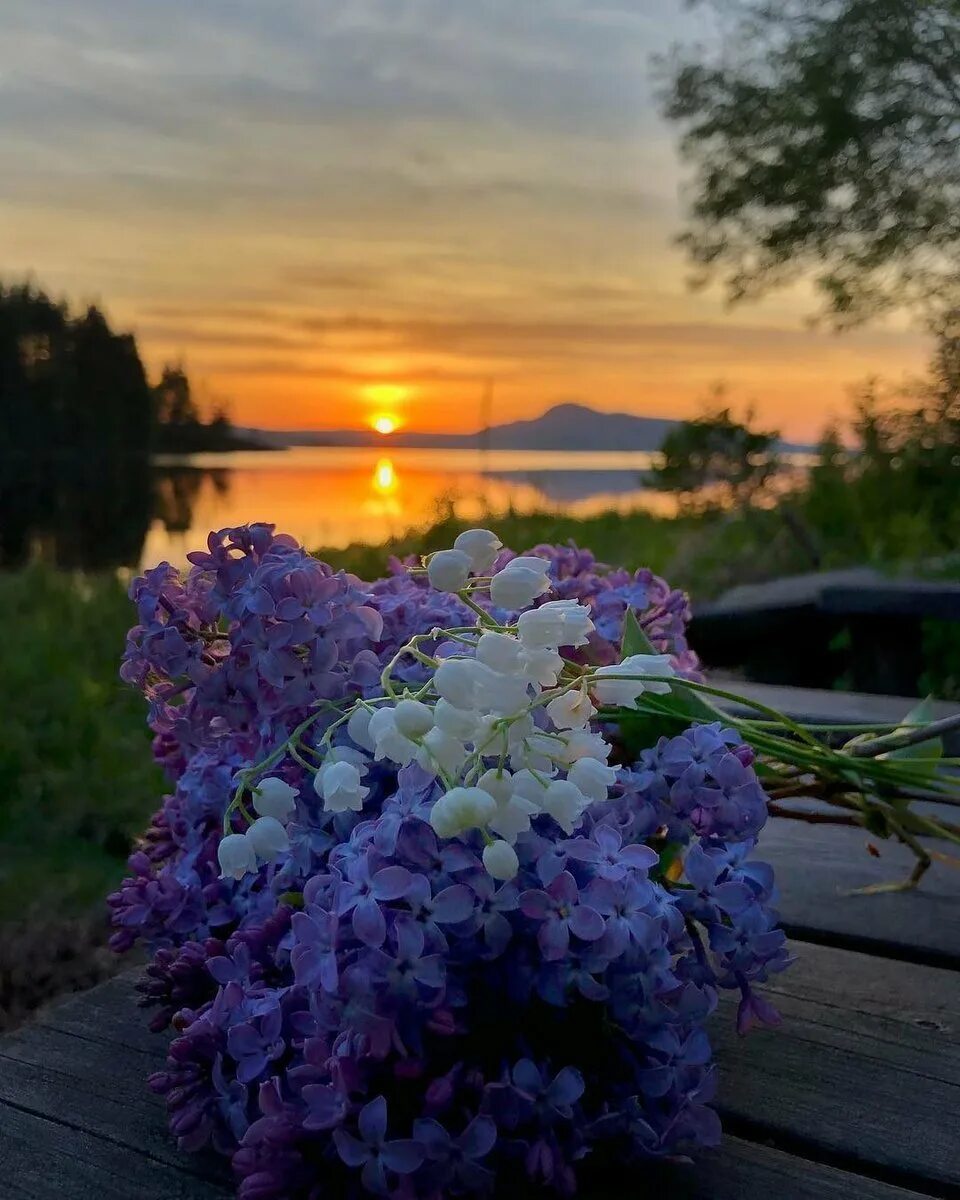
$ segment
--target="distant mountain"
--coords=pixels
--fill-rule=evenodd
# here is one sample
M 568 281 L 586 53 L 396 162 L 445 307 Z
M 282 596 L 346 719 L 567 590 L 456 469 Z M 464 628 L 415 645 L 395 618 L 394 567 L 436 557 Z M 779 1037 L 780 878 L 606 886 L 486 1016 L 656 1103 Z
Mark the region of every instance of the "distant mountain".
M 238 431 L 277 446 L 296 445 L 355 447 L 403 447 L 469 449 L 586 451 L 650 451 L 659 449 L 665 435 L 675 422 L 665 418 L 640 417 L 624 413 L 607 413 L 574 402 L 554 406 L 538 418 L 495 425 L 472 434 L 437 434 L 400 431 L 386 438 L 372 431 L 363 430 L 293 431 L 287 432 L 255 430 Z

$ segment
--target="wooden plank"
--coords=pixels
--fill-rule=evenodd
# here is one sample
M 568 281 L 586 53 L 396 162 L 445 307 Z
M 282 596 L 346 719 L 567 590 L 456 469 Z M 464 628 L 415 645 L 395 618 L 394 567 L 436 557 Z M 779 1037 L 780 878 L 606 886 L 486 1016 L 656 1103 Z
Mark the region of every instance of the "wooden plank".
M 5 1105 L 0 1108 L 0 1161 L 3 1165 L 3 1197 L 17 1200 L 22 1196 L 45 1200 L 52 1196 L 65 1200 L 218 1200 L 236 1195 L 234 1187 L 193 1175 L 188 1161 L 176 1167 L 151 1159 L 129 1140 L 109 1140 L 42 1116 Z M 158 1107 L 156 1117 L 158 1122 L 163 1119 Z
M 870 567 L 856 567 L 829 571 L 800 574 L 753 584 L 740 585 L 726 592 L 715 601 L 695 605 L 694 618 L 702 621 L 725 616 L 748 618 L 752 615 L 768 612 L 786 612 L 806 608 L 850 615 L 886 614 L 909 617 L 928 617 L 949 620 L 960 620 L 960 584 L 950 581 L 889 577 Z
M 664 1177 L 664 1189 L 690 1200 L 796 1200 L 861 1197 L 865 1200 L 912 1200 L 913 1195 L 945 1195 L 960 1191 L 960 1162 L 954 1128 L 960 1105 L 960 1021 L 957 974 L 814 946 L 802 946 L 798 963 L 768 987 L 785 1016 L 782 1029 L 739 1040 L 731 1031 L 730 1009 L 713 1024 L 722 1080 L 720 1103 L 725 1116 L 742 1131 L 751 1130 L 751 1143 L 728 1137 L 721 1152 Z M 231 1194 L 216 1163 L 178 1153 L 167 1133 L 161 1104 L 146 1091 L 144 1079 L 162 1054 L 165 1038 L 150 1034 L 134 1004 L 133 975 L 125 975 L 44 1013 L 40 1022 L 0 1040 L 0 1160 L 17 1168 L 5 1174 L 16 1198 L 84 1200 L 113 1195 L 201 1200 Z M 124 1192 L 117 1179 L 134 1181 L 135 1189 Z M 49 1157 L 53 1165 L 47 1173 L 35 1165 Z M 755 1144 L 770 1139 L 787 1150 Z M 586 1195 L 613 1195 L 603 1187 Z
M 779 910 L 791 936 L 823 941 L 930 965 L 960 966 L 960 868 L 935 861 L 918 888 L 908 892 L 863 896 L 846 894 L 859 887 L 905 879 L 915 862 L 911 851 L 894 840 L 879 840 L 862 830 L 838 826 L 810 825 L 800 821 L 775 818 L 762 831 L 756 856 L 774 866 L 780 895 Z M 881 855 L 878 859 L 867 852 L 867 844 L 873 844 Z M 949 854 L 955 849 L 941 842 L 942 849 Z
M 845 724 L 867 722 L 881 725 L 898 723 L 918 702 L 916 698 L 861 692 L 849 692 L 818 688 L 792 687 L 744 680 L 719 672 L 710 674 L 709 682 L 770 706 L 798 720 L 813 723 Z M 935 701 L 930 715 L 936 719 L 960 713 L 960 704 L 950 701 Z M 757 716 L 750 708 L 730 705 L 731 710 L 742 716 Z M 722 707 L 727 707 L 727 702 L 719 702 Z
M 960 977 L 955 972 L 891 961 L 827 947 L 798 946 L 799 962 L 767 986 L 767 993 L 781 1011 L 783 1027 L 738 1038 L 729 1019 L 715 1022 L 714 1036 L 721 1076 L 720 1109 L 750 1131 L 752 1140 L 766 1133 L 783 1144 L 808 1146 L 812 1156 L 841 1162 L 850 1170 L 857 1162 L 890 1171 L 917 1188 L 938 1195 L 960 1195 L 960 1147 L 955 1126 L 960 1107 Z
M 796 1156 L 774 1148 L 727 1135 L 721 1150 L 705 1153 L 690 1166 L 653 1166 L 644 1168 L 645 1196 L 668 1196 L 673 1200 L 833 1200 L 919 1200 L 924 1194 Z M 621 1180 L 619 1187 L 611 1186 L 595 1192 L 589 1186 L 583 1191 L 584 1200 L 623 1200 L 628 1193 Z

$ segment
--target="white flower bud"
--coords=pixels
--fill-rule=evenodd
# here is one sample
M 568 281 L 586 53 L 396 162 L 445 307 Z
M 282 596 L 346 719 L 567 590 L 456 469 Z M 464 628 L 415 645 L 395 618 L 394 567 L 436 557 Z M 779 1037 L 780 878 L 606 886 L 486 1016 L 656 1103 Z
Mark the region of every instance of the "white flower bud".
M 498 714 L 514 714 L 527 707 L 530 699 L 529 690 L 529 682 L 525 676 L 505 674 L 485 669 L 478 682 L 477 697 L 481 707 Z
M 474 573 L 484 575 L 490 570 L 502 545 L 500 539 L 490 530 L 475 528 L 463 532 L 454 540 L 454 548 L 464 553 L 470 558 Z
M 438 767 L 449 775 L 458 772 L 466 758 L 466 750 L 463 743 L 451 735 L 438 728 L 433 728 L 423 737 L 421 747 L 417 755 L 417 760 L 424 769 L 432 773 L 437 773 Z
M 577 689 L 562 694 L 546 705 L 546 713 L 558 729 L 572 729 L 584 727 L 595 714 L 596 710 L 585 691 Z
M 471 711 L 477 709 L 477 694 L 480 678 L 488 669 L 471 659 L 459 658 L 452 658 L 443 660 L 434 675 L 434 685 L 439 695 L 455 708 L 466 711 Z
M 491 599 L 496 606 L 513 611 L 527 608 L 536 597 L 550 590 L 551 585 L 547 577 L 549 565 L 546 560 L 531 555 L 512 560 L 500 571 L 492 577 L 490 588 Z
M 437 798 L 430 815 L 430 823 L 437 835 L 442 838 L 449 838 L 473 828 L 483 828 L 495 813 L 496 803 L 492 796 L 478 787 L 457 787 Z
M 561 827 L 568 835 L 572 834 L 589 802 L 575 785 L 567 780 L 553 780 L 546 789 L 543 801 L 543 808 Z
M 559 753 L 559 760 L 564 763 L 570 764 L 583 758 L 589 758 L 606 761 L 610 755 L 611 749 L 610 745 L 604 741 L 603 736 L 585 729 L 572 731 L 566 736 L 565 743 Z
M 486 846 L 483 852 L 483 862 L 486 869 L 493 878 L 500 880 L 509 880 L 515 878 L 519 870 L 519 861 L 516 853 L 512 846 L 503 840 L 497 840 Z
M 497 810 L 488 823 L 489 829 L 511 844 L 515 842 L 518 835 L 529 830 L 531 817 L 539 813 L 539 805 L 514 790 L 514 781 L 510 771 L 490 769 L 478 780 L 478 786 L 492 795 L 497 802 Z
M 297 791 L 279 777 L 268 777 L 259 781 L 255 788 L 252 802 L 254 808 L 259 815 L 272 817 L 282 822 L 288 819 L 295 807 Z
M 369 735 L 369 728 L 373 712 L 364 706 L 360 706 L 351 713 L 347 723 L 347 731 L 351 739 L 359 746 L 368 751 L 373 752 L 375 745 L 373 738 Z
M 257 871 L 256 853 L 254 846 L 245 834 L 232 833 L 222 837 L 218 847 L 218 860 L 221 870 L 220 878 L 232 878 L 239 881 L 244 875 Z
M 558 677 L 565 662 L 555 649 L 546 648 L 526 649 L 523 658 L 523 670 L 527 678 L 543 687 L 554 687 L 557 683 Z
M 360 772 L 355 764 L 341 760 L 325 762 L 314 778 L 314 788 L 323 799 L 325 811 L 339 812 L 349 810 L 358 812 L 362 810 L 363 800 L 369 793 L 369 788 L 362 786 Z
M 523 649 L 517 639 L 510 635 L 489 631 L 482 634 L 477 644 L 476 656 L 479 661 L 493 670 L 505 674 L 518 672 L 522 669 L 524 660 Z
M 283 826 L 274 817 L 264 816 L 254 821 L 247 831 L 245 836 L 251 844 L 259 860 L 266 862 L 273 862 L 282 853 L 289 849 L 289 841 L 287 833 Z
M 458 709 L 442 698 L 437 701 L 433 711 L 436 727 L 464 742 L 472 741 L 479 729 L 480 723 L 478 716 L 475 711 Z
M 403 735 L 412 739 L 421 737 L 434 727 L 434 718 L 433 709 L 418 701 L 410 699 L 403 699 L 396 706 L 393 711 L 396 728 Z
M 427 567 L 428 578 L 433 587 L 442 592 L 457 592 L 466 585 L 472 566 L 471 558 L 460 549 L 441 550 L 430 557 Z
M 518 620 L 518 636 L 526 649 L 555 649 L 562 645 L 580 646 L 586 643 L 588 634 L 594 627 L 589 608 L 571 599 L 548 602 L 521 614 Z
M 582 758 L 574 762 L 567 773 L 567 780 L 572 783 L 594 803 L 607 800 L 610 787 L 616 782 L 617 770 L 596 759 Z
M 417 752 L 417 745 L 406 737 L 397 729 L 393 709 L 386 706 L 377 710 L 371 718 L 368 729 L 368 733 L 374 744 L 374 756 L 378 761 L 386 758 L 400 765 L 406 765 L 413 760 Z
M 593 685 L 594 694 L 600 704 L 622 707 L 636 707 L 636 700 L 644 692 L 663 694 L 670 692 L 670 683 L 663 681 L 647 682 L 645 676 L 674 676 L 669 655 L 656 655 L 638 654 L 626 658 L 622 663 L 597 668 L 595 673 L 597 677 Z M 625 677 L 606 680 L 603 676 L 620 676 Z

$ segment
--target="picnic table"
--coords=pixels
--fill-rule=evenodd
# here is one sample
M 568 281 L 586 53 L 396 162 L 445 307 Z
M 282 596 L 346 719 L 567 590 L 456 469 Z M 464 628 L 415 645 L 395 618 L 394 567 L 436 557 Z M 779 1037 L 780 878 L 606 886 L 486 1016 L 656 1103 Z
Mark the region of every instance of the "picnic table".
M 960 871 L 936 861 L 918 891 L 870 896 L 843 895 L 848 890 L 906 875 L 913 860 L 903 847 L 882 841 L 879 859 L 866 851 L 870 835 L 855 829 L 772 819 L 762 834 L 761 856 L 776 867 L 782 896 L 780 909 L 798 961 L 765 989 L 783 1015 L 783 1027 L 738 1038 L 727 1001 L 711 1024 L 721 1077 L 718 1104 L 725 1128 L 724 1145 L 688 1165 L 665 1164 L 631 1171 L 583 1192 L 587 1200 L 665 1194 L 683 1200 L 910 1200 L 960 1197 Z M 166 1038 L 150 1034 L 136 1002 L 134 971 L 44 1010 L 32 1023 L 0 1039 L 0 1195 L 6 1200 L 214 1200 L 235 1194 L 221 1161 L 180 1153 L 168 1133 L 162 1104 L 145 1089 L 145 1077 L 163 1063 Z M 816 710 L 816 696 L 796 691 L 789 708 Z M 896 720 L 902 701 L 870 700 Z

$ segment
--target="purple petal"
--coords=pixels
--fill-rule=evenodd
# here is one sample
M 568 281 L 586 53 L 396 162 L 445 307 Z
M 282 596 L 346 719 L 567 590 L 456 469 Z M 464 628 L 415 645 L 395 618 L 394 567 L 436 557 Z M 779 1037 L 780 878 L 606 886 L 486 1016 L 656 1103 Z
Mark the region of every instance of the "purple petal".
M 230 1055 L 235 1059 L 255 1053 L 261 1046 L 261 1039 L 252 1026 L 246 1023 L 235 1026 L 229 1030 L 227 1037 L 227 1044 Z
M 485 1157 L 493 1148 L 497 1140 L 497 1126 L 491 1118 L 486 1116 L 479 1116 L 474 1118 L 460 1136 L 458 1141 L 462 1154 L 469 1159 L 477 1159 Z
M 610 825 L 601 824 L 594 829 L 593 836 L 599 848 L 606 856 L 615 857 L 621 847 L 622 841 L 620 834 Z
M 407 917 L 402 916 L 396 920 L 394 929 L 397 945 L 398 957 L 412 961 L 418 959 L 423 952 L 425 939 L 422 927 L 415 921 Z
M 375 897 L 379 900 L 388 901 L 397 900 L 405 895 L 410 885 L 412 877 L 407 869 L 398 865 L 383 868 L 375 873 L 372 879 L 372 890 Z
M 361 1110 L 358 1121 L 360 1135 L 369 1146 L 379 1146 L 384 1140 L 387 1127 L 387 1102 L 383 1096 L 378 1096 L 365 1105 Z
M 543 920 L 553 912 L 555 906 L 553 898 L 545 891 L 538 889 L 531 889 L 522 893 L 520 897 L 520 908 L 524 915 L 534 920 Z
M 366 1190 L 376 1195 L 386 1195 L 388 1190 L 384 1166 L 379 1156 L 369 1157 L 365 1163 L 361 1175 L 361 1181 Z
M 469 888 L 464 885 L 460 884 L 448 887 L 439 892 L 433 900 L 433 916 L 435 921 L 446 924 L 460 922 L 468 919 L 474 911 L 474 895 Z
M 311 1084 L 303 1087 L 301 1094 L 308 1107 L 309 1111 L 303 1122 L 304 1129 L 311 1131 L 320 1131 L 332 1129 L 342 1120 L 345 1107 L 345 1099 L 342 1093 L 329 1085 Z
M 637 869 L 648 870 L 658 862 L 659 857 L 653 849 L 645 845 L 633 844 L 625 847 L 620 851 L 620 861 Z
M 750 888 L 746 884 L 730 881 L 718 885 L 713 891 L 713 897 L 716 903 L 722 910 L 731 915 L 743 912 L 753 901 L 754 897 Z
M 577 902 L 579 895 L 577 885 L 573 875 L 566 871 L 561 871 L 551 883 L 548 889 L 549 894 L 557 901 L 571 905 Z
M 585 1083 L 583 1077 L 579 1071 L 572 1067 L 562 1069 L 548 1087 L 546 1095 L 550 1103 L 558 1107 L 567 1107 L 580 1099 L 585 1089 Z
M 441 955 L 436 954 L 424 957 L 418 960 L 413 973 L 417 981 L 429 987 L 442 987 L 445 978 L 444 961 Z
M 687 853 L 684 862 L 684 872 L 687 879 L 695 888 L 702 889 L 709 888 L 717 878 L 717 865 L 713 859 L 702 850 L 700 846 L 694 845 Z
M 572 909 L 568 918 L 568 924 L 571 932 L 584 941 L 595 941 L 603 935 L 605 928 L 605 922 L 600 913 L 586 905 L 579 905 Z
M 381 1158 L 385 1166 L 398 1174 L 408 1174 L 415 1170 L 422 1164 L 424 1157 L 424 1151 L 422 1147 L 417 1141 L 410 1139 L 398 1139 L 384 1143 L 381 1149 Z
M 507 919 L 498 912 L 492 912 L 484 923 L 484 935 L 485 941 L 492 955 L 497 958 L 504 952 L 512 937 L 512 927 Z
M 422 1118 L 414 1121 L 413 1132 L 416 1140 L 424 1149 L 428 1157 L 436 1159 L 442 1159 L 447 1157 L 450 1151 L 452 1140 L 446 1128 L 439 1122 L 431 1118 Z
M 542 922 L 538 934 L 538 942 L 544 958 L 548 961 L 554 961 L 564 957 L 569 949 L 569 931 L 566 921 L 555 919 Z
M 601 858 L 600 849 L 596 842 L 587 838 L 577 838 L 565 842 L 563 848 L 565 852 L 569 857 L 581 862 L 596 863 Z
M 541 1073 L 533 1061 L 528 1059 L 521 1059 L 515 1065 L 512 1073 L 514 1084 L 529 1096 L 534 1097 L 538 1096 L 543 1089 L 543 1081 Z
M 386 921 L 383 913 L 377 901 L 371 897 L 367 897 L 354 907 L 352 918 L 352 928 L 357 938 L 365 944 L 373 948 L 378 948 L 382 945 L 386 935 Z

